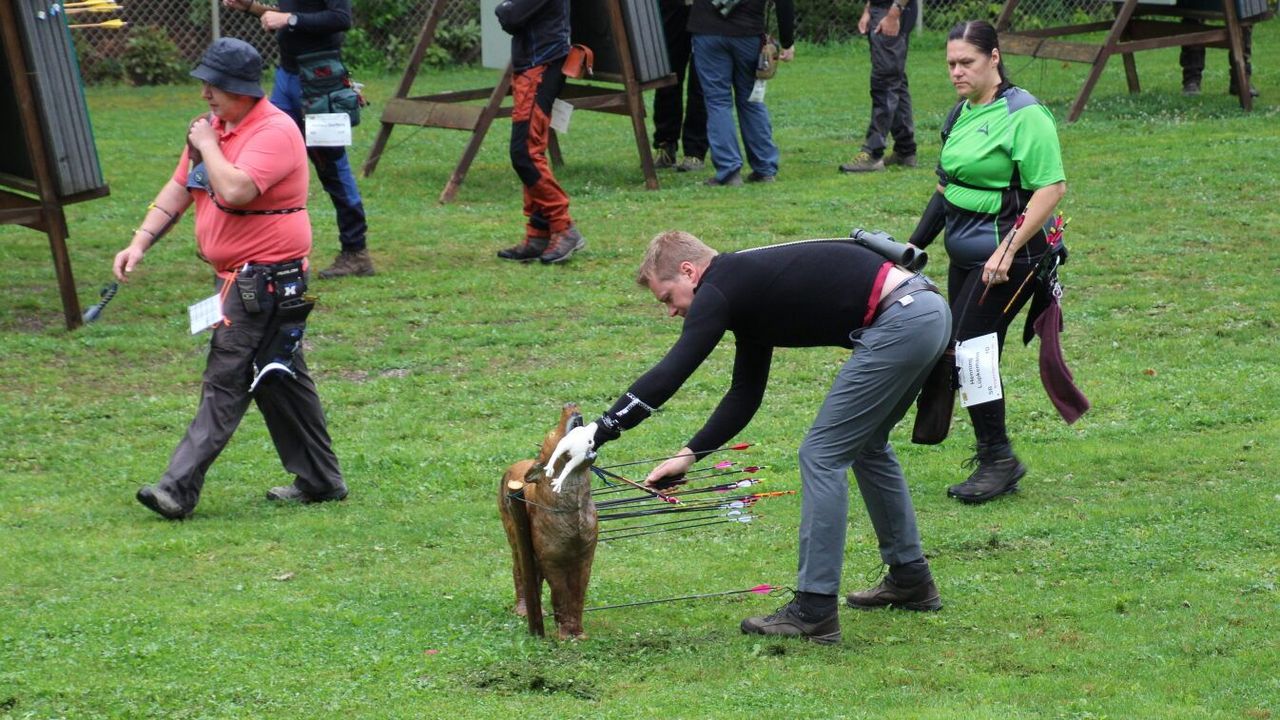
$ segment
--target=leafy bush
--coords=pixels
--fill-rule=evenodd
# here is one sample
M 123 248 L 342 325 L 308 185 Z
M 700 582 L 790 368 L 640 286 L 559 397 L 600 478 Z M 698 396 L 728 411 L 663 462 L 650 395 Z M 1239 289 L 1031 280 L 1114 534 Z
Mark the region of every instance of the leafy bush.
M 354 28 L 347 33 L 344 49 L 344 59 L 354 68 L 377 73 L 403 68 L 422 29 L 420 23 L 406 23 L 405 19 L 414 17 L 419 0 L 353 0 Z M 427 65 L 436 67 L 473 62 L 479 54 L 481 30 L 477 22 L 469 21 L 459 25 L 442 24 L 437 27 L 435 39 L 423 59 Z
M 125 74 L 132 85 L 155 85 L 174 84 L 186 80 L 188 68 L 176 45 L 163 30 L 153 26 L 144 26 L 133 30 L 120 59 Z
M 109 57 L 89 44 L 77 49 L 79 70 L 83 82 L 87 85 L 95 85 L 112 84 L 124 80 L 125 72 L 123 64 L 118 58 Z

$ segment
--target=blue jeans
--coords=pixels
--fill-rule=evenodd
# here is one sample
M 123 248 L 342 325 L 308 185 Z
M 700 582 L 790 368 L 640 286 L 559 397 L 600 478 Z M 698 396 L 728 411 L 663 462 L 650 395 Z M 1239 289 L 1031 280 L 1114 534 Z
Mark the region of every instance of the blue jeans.
M 363 250 L 366 246 L 367 223 L 361 196 L 356 185 L 345 147 L 307 147 L 308 155 L 325 190 L 329 195 L 335 208 L 340 242 L 343 250 L 351 252 Z M 305 134 L 300 76 L 277 67 L 270 103 L 290 115 Z
M 755 80 L 755 71 L 761 45 L 759 36 L 736 37 L 704 34 L 694 34 L 692 38 L 695 68 L 702 88 L 707 111 L 707 136 L 717 180 L 723 181 L 742 168 L 743 163 L 734 129 L 733 107 L 737 109 L 738 122 L 749 165 L 758 175 L 769 176 L 777 175 L 779 152 L 773 140 L 769 113 L 764 103 L 748 102 Z

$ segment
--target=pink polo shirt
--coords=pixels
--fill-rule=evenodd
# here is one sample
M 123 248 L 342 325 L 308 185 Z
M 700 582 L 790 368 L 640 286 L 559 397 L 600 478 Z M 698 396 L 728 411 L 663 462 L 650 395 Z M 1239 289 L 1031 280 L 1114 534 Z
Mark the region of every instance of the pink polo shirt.
M 235 209 L 252 210 L 274 210 L 305 207 L 308 193 L 309 171 L 305 145 L 299 127 L 290 117 L 263 98 L 257 102 L 234 129 L 228 131 L 222 120 L 215 117 L 212 124 L 219 136 L 219 146 L 227 159 L 250 176 L 261 194 L 252 201 Z M 196 210 L 195 232 L 200 253 L 218 271 L 229 271 L 243 266 L 247 262 L 268 264 L 307 257 L 312 245 L 310 219 L 306 211 L 275 215 L 237 215 L 218 209 L 204 189 L 192 189 Z M 184 150 L 172 178 L 185 187 L 189 172 L 189 148 Z

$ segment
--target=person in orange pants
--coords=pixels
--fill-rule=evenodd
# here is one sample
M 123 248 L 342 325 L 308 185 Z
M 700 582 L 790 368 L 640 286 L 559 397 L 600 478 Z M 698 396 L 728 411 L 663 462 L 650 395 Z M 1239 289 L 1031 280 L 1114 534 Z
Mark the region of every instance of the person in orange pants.
M 564 262 L 586 245 L 569 214 L 569 199 L 555 178 L 546 157 L 552 105 L 565 85 L 564 62 L 569 52 L 569 0 L 505 0 L 494 10 L 504 30 L 512 35 L 512 92 L 514 100 L 510 152 L 513 167 L 524 185 L 523 210 L 527 220 L 524 240 L 515 246 L 498 251 L 499 258 L 524 262 L 536 259 L 545 264 Z

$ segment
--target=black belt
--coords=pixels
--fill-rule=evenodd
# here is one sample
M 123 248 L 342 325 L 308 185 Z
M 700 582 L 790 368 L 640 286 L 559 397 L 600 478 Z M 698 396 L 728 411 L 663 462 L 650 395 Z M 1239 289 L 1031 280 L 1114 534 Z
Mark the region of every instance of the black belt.
M 872 319 L 873 323 L 888 309 L 908 296 L 921 292 L 930 292 L 941 294 L 937 287 L 922 275 L 916 274 L 903 281 L 879 302 Z

